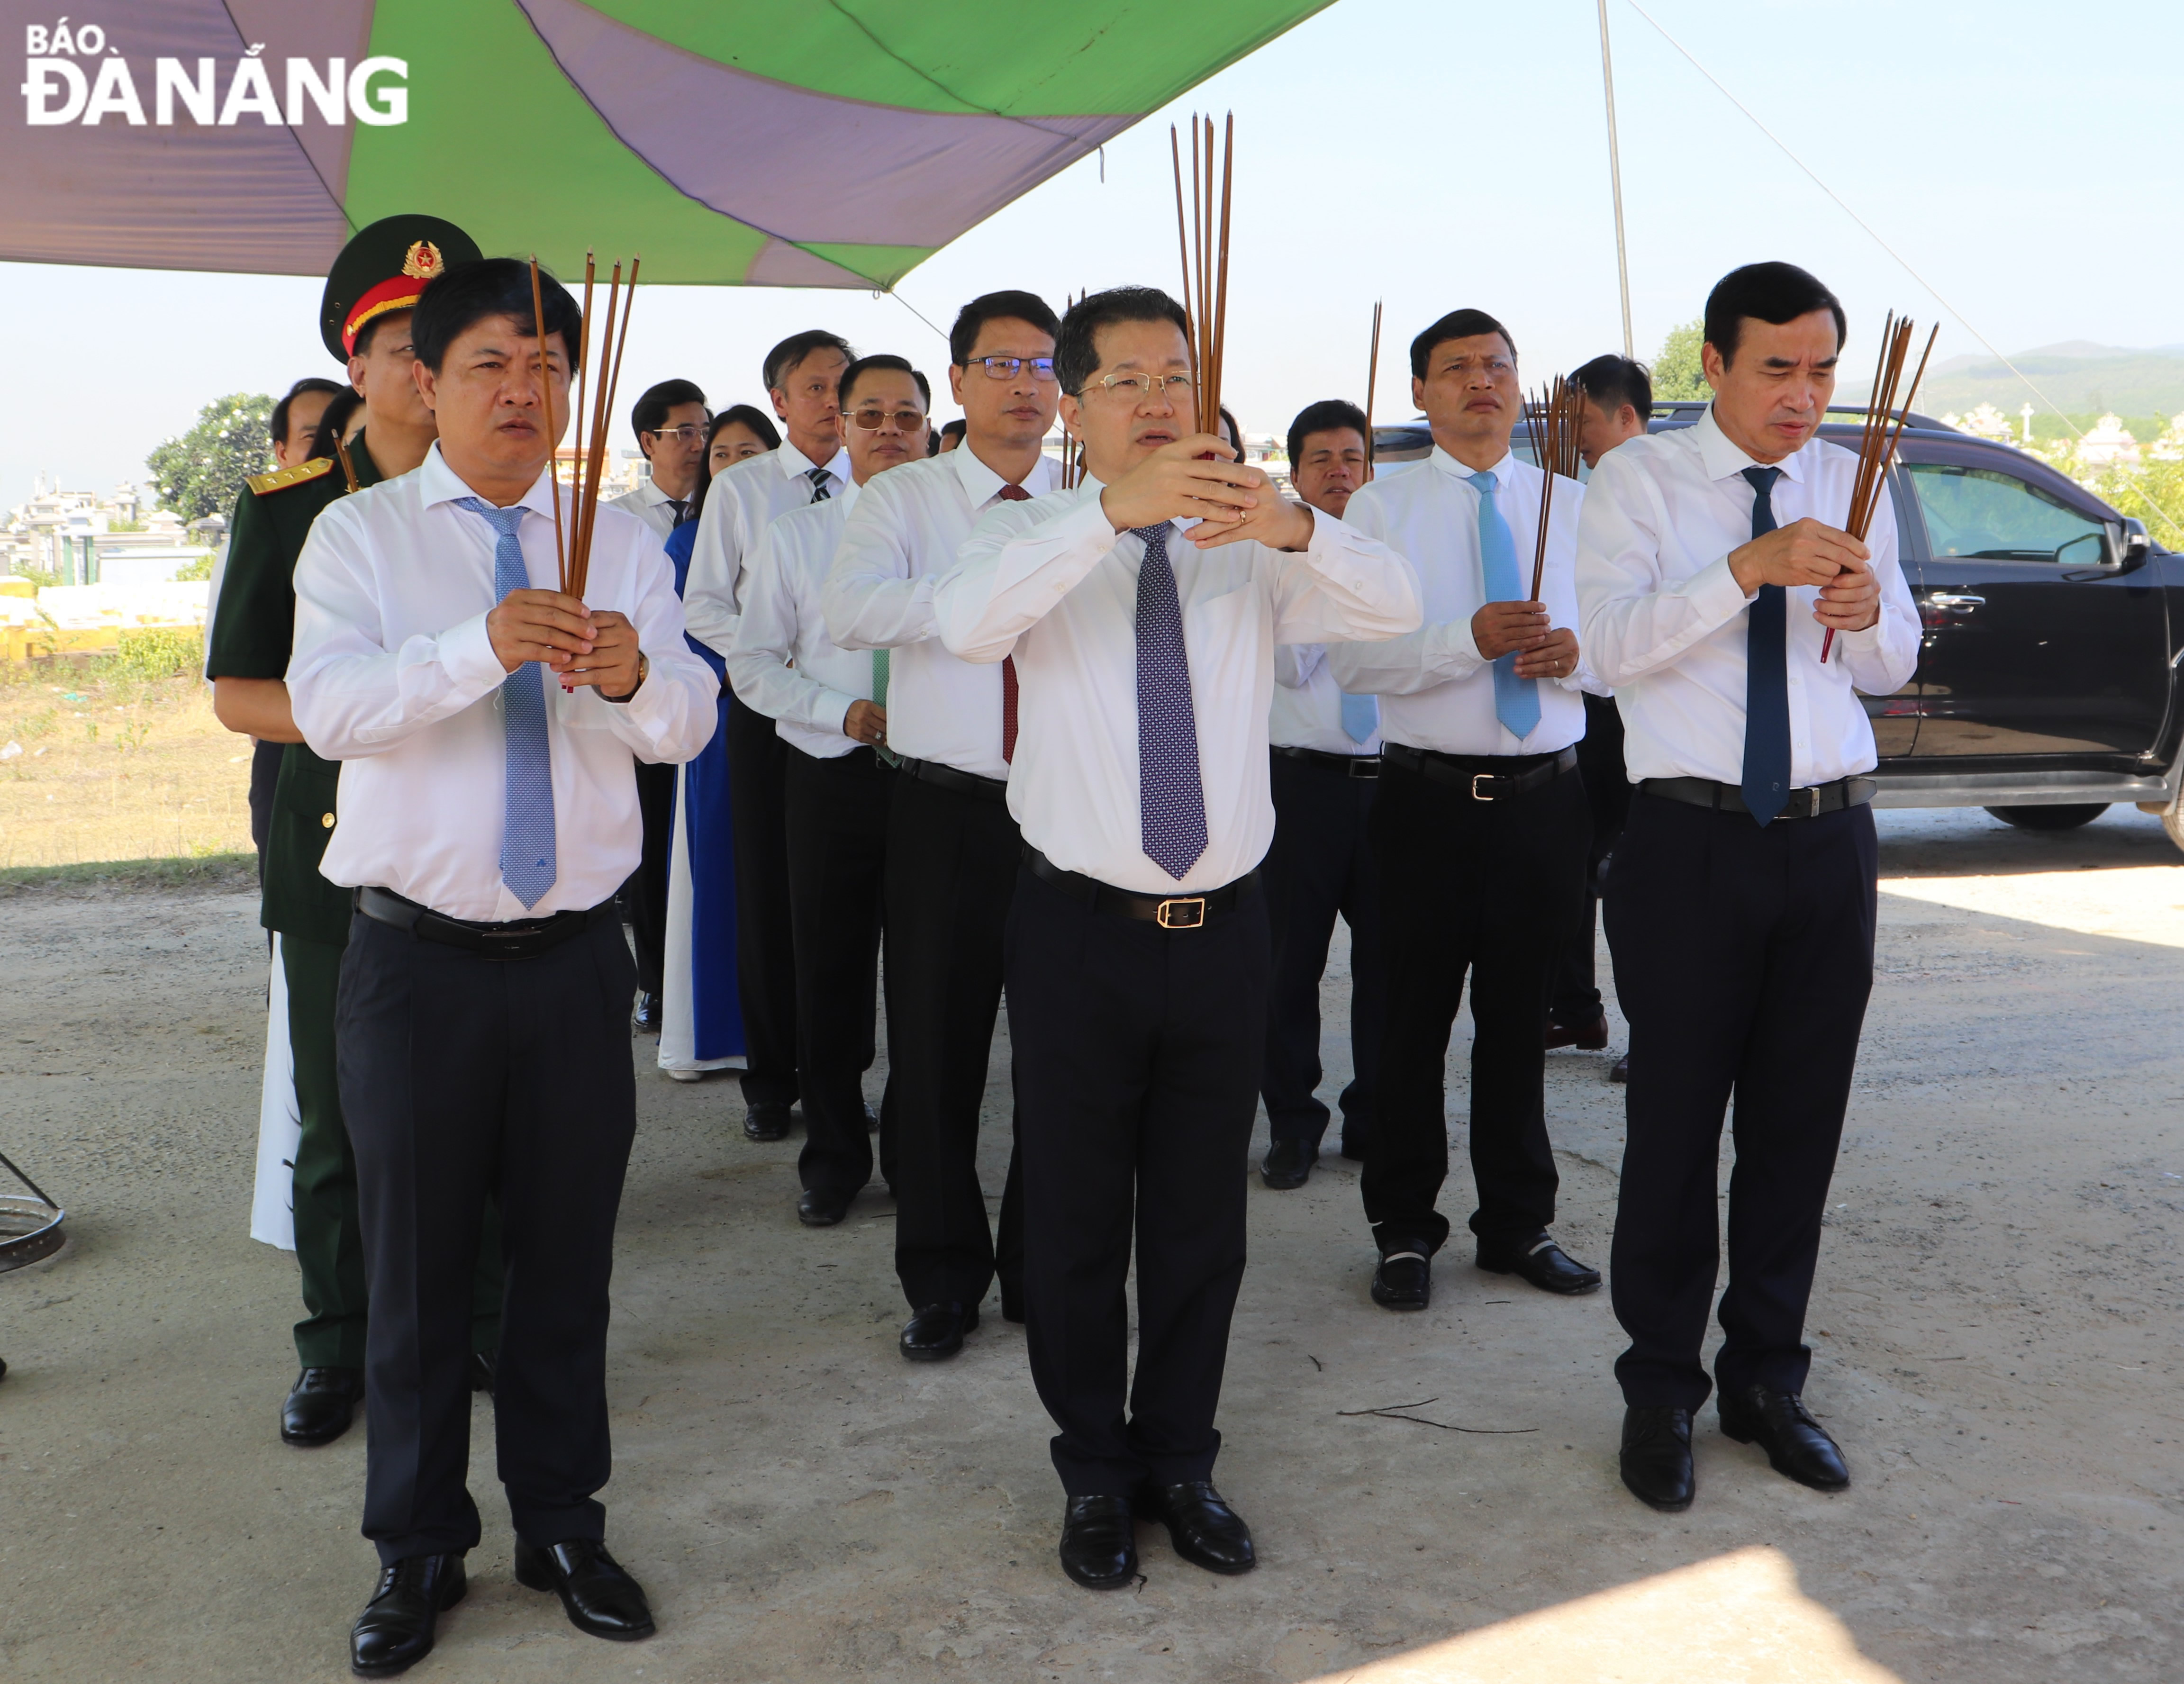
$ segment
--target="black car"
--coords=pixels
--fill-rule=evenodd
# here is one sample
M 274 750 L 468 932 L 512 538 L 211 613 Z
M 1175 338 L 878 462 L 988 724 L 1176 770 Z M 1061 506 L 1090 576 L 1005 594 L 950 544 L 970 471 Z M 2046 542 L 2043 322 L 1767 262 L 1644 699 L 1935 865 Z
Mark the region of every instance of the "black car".
M 2081 826 L 2118 801 L 2161 813 L 2171 839 L 2184 847 L 2178 797 L 2184 783 L 2184 711 L 2178 707 L 2179 625 L 2184 625 L 2184 555 L 2157 546 L 2146 529 L 2036 457 L 1913 413 L 1889 475 L 1903 572 L 1920 613 L 1924 638 L 1914 678 L 1893 696 L 1863 698 L 1876 737 L 1880 806 L 1980 806 L 2013 824 L 2048 830 Z M 1424 456 L 1431 442 L 1422 423 L 1375 428 L 1375 459 L 1385 464 Z M 1832 409 L 1820 435 L 1855 450 L 1864 411 Z M 1652 432 L 1693 425 L 1706 406 L 1699 401 L 1658 404 Z M 1518 427 L 1513 448 L 1529 457 L 1526 427 Z

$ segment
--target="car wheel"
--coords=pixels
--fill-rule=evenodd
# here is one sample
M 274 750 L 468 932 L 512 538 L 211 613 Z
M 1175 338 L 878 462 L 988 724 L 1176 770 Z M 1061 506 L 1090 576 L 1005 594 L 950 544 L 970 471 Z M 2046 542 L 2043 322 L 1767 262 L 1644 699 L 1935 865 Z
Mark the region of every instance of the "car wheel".
M 2099 817 L 2108 808 L 2104 804 L 1989 806 L 1985 809 L 1989 814 L 2014 827 L 2038 831 L 2060 831 L 2080 828 Z
M 2184 792 L 2180 792 L 2179 797 L 2165 804 L 2142 804 L 2140 811 L 2153 812 L 2160 817 L 2164 830 L 2171 841 L 2181 850 L 2184 850 Z

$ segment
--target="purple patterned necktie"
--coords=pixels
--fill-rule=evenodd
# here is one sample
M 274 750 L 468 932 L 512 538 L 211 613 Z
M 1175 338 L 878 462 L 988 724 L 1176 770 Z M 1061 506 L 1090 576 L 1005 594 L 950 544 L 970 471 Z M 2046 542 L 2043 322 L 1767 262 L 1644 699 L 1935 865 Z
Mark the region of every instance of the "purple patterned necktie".
M 1170 527 L 1165 524 L 1132 529 L 1145 544 L 1137 590 L 1135 630 L 1142 846 L 1144 852 L 1172 877 L 1180 881 L 1205 851 L 1208 840 L 1191 690 L 1176 580 L 1167 551 Z

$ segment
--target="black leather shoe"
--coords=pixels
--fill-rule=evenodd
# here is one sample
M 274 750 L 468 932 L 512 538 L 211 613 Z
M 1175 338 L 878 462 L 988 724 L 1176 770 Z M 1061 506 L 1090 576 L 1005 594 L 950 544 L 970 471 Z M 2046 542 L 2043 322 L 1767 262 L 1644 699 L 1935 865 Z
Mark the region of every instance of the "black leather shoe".
M 1571 1046 L 1585 1051 L 1603 1051 L 1607 1045 L 1608 1029 L 1606 1015 L 1603 1012 L 1586 1023 L 1574 1026 L 1565 1024 L 1551 1017 L 1547 1022 L 1544 1044 L 1547 1051 Z
M 472 1393 L 482 1393 L 489 1397 L 493 1393 L 497 1379 L 497 1353 L 474 1352 L 471 1358 L 471 1380 Z
M 1301 1140 L 1278 1140 L 1272 1142 L 1260 1168 L 1263 1185 L 1273 1190 L 1292 1190 L 1304 1185 L 1319 1156 L 1316 1148 Z
M 655 1034 L 660 1032 L 662 1025 L 662 1011 L 660 997 L 657 993 L 638 992 L 632 1015 L 632 1026 L 639 1032 Z
M 281 1437 L 285 1443 L 302 1447 L 316 1447 L 336 1441 L 349 1429 L 364 1391 L 363 1374 L 357 1369 L 329 1366 L 303 1369 L 284 1402 L 281 1419 Z
M 826 1227 L 838 1224 L 847 1214 L 850 1201 L 837 1201 L 815 1190 L 805 1190 L 800 1196 L 797 1208 L 798 1219 L 807 1227 Z
M 1219 1575 L 1234 1575 L 1251 1571 L 1256 1565 L 1256 1553 L 1248 1526 L 1208 1480 L 1156 1486 L 1148 1483 L 1139 1496 L 1140 1512 L 1167 1526 L 1173 1550 L 1185 1560 Z
M 518 1581 L 530 1589 L 556 1592 L 573 1625 L 587 1634 L 614 1641 L 636 1641 L 652 1636 L 656 1627 L 644 1592 L 634 1579 L 614 1560 L 602 1542 L 587 1539 L 572 1540 L 543 1547 L 517 1540 L 514 1570 Z
M 966 1307 L 956 1302 L 923 1306 L 916 1310 L 902 1329 L 900 1337 L 900 1350 L 905 1359 L 916 1362 L 939 1361 L 954 1356 L 961 1350 L 965 1335 L 978 1327 L 979 1317 L 977 1307 Z
M 868 1102 L 863 1105 L 864 1114 L 867 1127 L 868 1133 L 877 1133 L 880 1126 L 880 1119 L 878 1112 Z
M 1609 1080 L 1613 1083 L 1627 1085 L 1629 1080 L 1630 1055 L 1626 1052 L 1616 1060 L 1609 1073 Z
M 791 1107 L 787 1102 L 761 1101 L 749 1105 L 742 1129 L 747 1139 L 757 1142 L 773 1142 L 787 1138 L 791 1130 Z
M 1632 1493 L 1657 1510 L 1676 1514 L 1690 1508 L 1696 1488 L 1691 1443 L 1691 1416 L 1690 1410 L 1674 1407 L 1633 1407 L 1626 1409 L 1619 1459 L 1620 1477 Z
M 351 1670 L 357 1676 L 373 1679 L 401 1674 L 429 1653 L 434 1645 L 437 1615 L 461 1600 L 466 1589 L 462 1556 L 457 1553 L 407 1558 L 383 1569 L 373 1595 L 353 1625 L 351 1638 Z
M 1548 1236 L 1542 1235 L 1525 1246 L 1502 1250 L 1480 1243 L 1477 1257 L 1478 1268 L 1487 1272 L 1517 1275 L 1542 1291 L 1565 1296 L 1582 1295 L 1599 1288 L 1602 1278 L 1599 1271 L 1578 1263 L 1565 1254 Z
M 1719 1399 L 1721 1428 L 1725 1436 L 1740 1443 L 1758 1443 L 1767 1452 L 1771 1466 L 1777 1471 L 1814 1489 L 1833 1492 L 1847 1487 L 1851 1479 L 1839 1447 L 1805 1408 L 1799 1395 L 1780 1392 L 1757 1384 L 1745 1386 L 1734 1395 L 1724 1391 Z
M 1380 1258 L 1370 1287 L 1373 1301 L 1388 1309 L 1401 1311 L 1424 1310 L 1430 1302 L 1430 1266 L 1429 1259 L 1418 1252 L 1405 1252 Z
M 1060 1559 L 1067 1576 L 1088 1589 L 1106 1590 L 1118 1589 L 1134 1581 L 1139 1570 L 1131 1500 L 1112 1495 L 1070 1497 L 1067 1505 L 1059 1548 Z

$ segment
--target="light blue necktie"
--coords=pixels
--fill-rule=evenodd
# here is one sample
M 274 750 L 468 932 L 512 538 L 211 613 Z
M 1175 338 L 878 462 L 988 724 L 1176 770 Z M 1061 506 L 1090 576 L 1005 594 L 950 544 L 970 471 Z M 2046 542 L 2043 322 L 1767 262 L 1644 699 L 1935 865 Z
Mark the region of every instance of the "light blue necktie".
M 550 756 L 543 675 L 539 663 L 526 662 L 508 676 L 501 688 L 505 744 L 505 783 L 503 840 L 499 861 L 504 883 L 526 909 L 533 908 L 555 883 L 558 875 Z M 496 602 L 530 584 L 517 533 L 526 510 L 521 506 L 500 510 L 476 498 L 463 498 L 458 505 L 482 516 L 496 531 L 494 585 Z
M 1520 601 L 1525 599 L 1520 587 L 1517 553 L 1512 533 L 1496 503 L 1497 480 L 1492 471 L 1484 471 L 1468 477 L 1480 497 L 1478 524 L 1485 596 L 1487 601 Z M 1517 655 L 1513 650 L 1492 662 L 1496 718 L 1518 739 L 1527 738 L 1538 725 L 1541 714 L 1537 679 L 1518 678 L 1515 671 Z
M 1380 712 L 1379 696 L 1373 694 L 1355 694 L 1341 691 L 1340 707 L 1340 723 L 1345 733 L 1353 742 L 1362 744 L 1369 741 L 1379 728 Z

